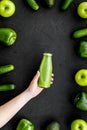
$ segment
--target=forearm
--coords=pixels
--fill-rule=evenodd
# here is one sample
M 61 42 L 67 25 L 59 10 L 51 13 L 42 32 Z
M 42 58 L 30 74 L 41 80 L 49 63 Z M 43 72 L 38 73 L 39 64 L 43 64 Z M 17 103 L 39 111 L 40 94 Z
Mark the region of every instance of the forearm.
M 40 93 L 42 93 L 40 92 L 44 89 L 42 88 L 40 88 L 37 83 L 38 81 L 38 79 L 40 75 L 39 71 L 37 71 L 37 72 L 30 84 L 26 90 L 11 100 L 0 107 L 0 128 L 4 126 L 18 111 L 30 100 L 35 97 Z
M 30 100 L 31 100 L 32 96 L 31 98 L 31 94 L 30 96 L 29 94 L 26 90 L 11 100 L 0 107 L 0 128 L 4 126 L 18 111 Z

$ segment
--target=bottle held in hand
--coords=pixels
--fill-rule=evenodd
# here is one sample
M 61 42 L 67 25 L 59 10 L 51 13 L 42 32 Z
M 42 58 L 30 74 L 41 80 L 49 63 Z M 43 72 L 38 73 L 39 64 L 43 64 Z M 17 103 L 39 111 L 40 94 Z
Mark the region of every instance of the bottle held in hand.
M 43 53 L 43 57 L 41 62 L 39 70 L 40 72 L 40 76 L 38 82 L 39 87 L 45 88 L 49 88 L 51 84 L 52 68 L 53 70 L 52 63 L 52 54 L 50 53 Z

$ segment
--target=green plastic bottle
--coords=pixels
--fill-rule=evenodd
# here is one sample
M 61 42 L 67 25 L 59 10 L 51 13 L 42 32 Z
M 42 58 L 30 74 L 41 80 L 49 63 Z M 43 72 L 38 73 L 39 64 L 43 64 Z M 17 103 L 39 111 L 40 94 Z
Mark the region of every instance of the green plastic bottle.
M 52 64 L 52 54 L 50 53 L 43 53 L 43 57 L 40 65 L 39 72 L 40 70 L 40 75 L 38 83 L 39 87 L 45 88 L 49 88 L 51 83 L 52 69 L 53 69 Z

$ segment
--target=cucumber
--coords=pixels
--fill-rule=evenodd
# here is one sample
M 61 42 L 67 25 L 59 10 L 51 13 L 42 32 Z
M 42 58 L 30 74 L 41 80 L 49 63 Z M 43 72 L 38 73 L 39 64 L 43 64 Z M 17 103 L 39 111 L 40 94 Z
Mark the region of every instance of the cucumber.
M 64 0 L 61 8 L 63 10 L 67 10 L 74 0 Z
M 84 28 L 77 30 L 73 32 L 73 38 L 77 38 L 86 37 L 87 35 L 87 28 Z
M 0 66 L 0 75 L 3 74 L 7 73 L 14 70 L 14 65 L 10 64 L 2 66 Z
M 32 9 L 37 11 L 39 8 L 39 6 L 35 0 L 27 0 L 28 5 L 32 8 Z
M 2 84 L 4 85 L 0 85 L 0 91 L 7 91 L 14 90 L 16 87 L 16 85 L 12 84 Z

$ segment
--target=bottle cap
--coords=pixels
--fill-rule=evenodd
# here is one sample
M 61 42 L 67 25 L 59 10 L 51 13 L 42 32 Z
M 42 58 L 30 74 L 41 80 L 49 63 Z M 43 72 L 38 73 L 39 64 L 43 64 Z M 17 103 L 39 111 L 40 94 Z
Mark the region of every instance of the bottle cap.
M 52 54 L 50 53 L 43 53 L 43 55 L 52 56 Z

